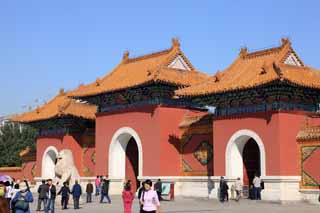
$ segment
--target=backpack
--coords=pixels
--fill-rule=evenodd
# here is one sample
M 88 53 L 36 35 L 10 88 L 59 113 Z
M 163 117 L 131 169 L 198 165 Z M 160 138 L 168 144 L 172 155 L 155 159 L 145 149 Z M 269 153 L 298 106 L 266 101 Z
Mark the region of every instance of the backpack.
M 29 209 L 29 205 L 27 201 L 26 201 L 24 196 L 22 195 L 21 194 L 21 198 L 17 200 L 15 204 L 15 208 L 20 210 L 27 211 Z
M 5 187 L 4 186 L 0 186 L 0 197 L 4 197 L 5 195 Z

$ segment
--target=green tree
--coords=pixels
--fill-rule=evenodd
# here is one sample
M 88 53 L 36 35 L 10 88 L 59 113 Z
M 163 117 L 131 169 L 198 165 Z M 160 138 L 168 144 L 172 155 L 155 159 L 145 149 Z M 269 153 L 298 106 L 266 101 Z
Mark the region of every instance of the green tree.
M 20 158 L 19 153 L 23 150 L 28 146 L 30 147 L 31 151 L 35 151 L 36 147 L 36 142 L 37 130 L 29 126 L 25 125 L 22 126 L 18 124 L 8 122 L 0 128 L 0 167 L 15 166 L 21 166 L 22 162 Z

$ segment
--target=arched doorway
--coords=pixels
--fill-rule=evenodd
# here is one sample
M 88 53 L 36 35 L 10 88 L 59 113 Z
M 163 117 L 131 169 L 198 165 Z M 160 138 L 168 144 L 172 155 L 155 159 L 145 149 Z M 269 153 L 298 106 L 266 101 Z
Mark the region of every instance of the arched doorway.
M 126 150 L 126 158 L 125 175 L 125 179 L 127 180 L 131 180 L 132 182 L 132 190 L 135 191 L 139 186 L 139 182 L 137 178 L 139 174 L 138 173 L 138 165 L 139 161 L 138 156 L 138 148 L 135 140 L 132 136 L 129 140 Z
M 256 174 L 260 175 L 261 171 L 260 164 L 260 151 L 258 145 L 253 138 L 250 138 L 246 143 L 244 147 L 242 155 L 243 159 L 243 182 L 244 186 L 248 186 L 252 185 L 252 182 L 254 178 L 255 173 Z
M 253 131 L 249 130 L 239 130 L 231 136 L 228 142 L 225 155 L 226 157 L 226 176 L 229 178 L 234 178 L 241 177 L 245 185 L 248 178 L 248 169 L 251 177 L 252 170 L 257 170 L 256 172 L 260 173 L 261 177 L 266 175 L 266 157 L 264 145 L 261 139 L 258 134 Z M 245 170 L 245 176 L 243 175 Z
M 43 179 L 47 179 L 51 178 L 51 179 L 55 178 L 55 166 L 57 158 L 58 152 L 56 148 L 52 146 L 49 146 L 45 151 L 43 155 L 42 162 L 42 170 L 41 175 Z
M 117 130 L 114 135 L 111 142 L 109 149 L 109 176 L 111 180 L 121 181 L 130 179 L 132 182 L 133 190 L 135 190 L 139 183 L 137 178 L 142 176 L 142 148 L 141 141 L 138 135 L 134 129 L 128 127 L 124 127 Z

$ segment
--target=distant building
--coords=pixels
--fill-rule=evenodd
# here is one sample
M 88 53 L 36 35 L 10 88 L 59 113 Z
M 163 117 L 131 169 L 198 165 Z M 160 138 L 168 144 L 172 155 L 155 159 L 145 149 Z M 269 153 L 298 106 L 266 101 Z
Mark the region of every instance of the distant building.
M 10 120 L 15 116 L 17 115 L 15 114 L 10 114 L 12 115 L 0 116 L 0 128 L 4 126 L 6 124 L 13 121 Z M 19 125 L 20 129 L 20 132 L 23 125 L 20 123 L 16 123 Z M 1 135 L 1 131 L 0 129 L 0 133 Z
M 4 126 L 6 122 L 10 121 L 9 116 L 0 116 L 0 127 Z

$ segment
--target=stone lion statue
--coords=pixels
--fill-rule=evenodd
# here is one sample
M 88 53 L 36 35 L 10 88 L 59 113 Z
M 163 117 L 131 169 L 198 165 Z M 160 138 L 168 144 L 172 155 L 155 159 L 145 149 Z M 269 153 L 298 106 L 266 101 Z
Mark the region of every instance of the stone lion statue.
M 63 149 L 58 153 L 57 160 L 55 167 L 56 183 L 56 184 L 60 186 L 65 182 L 69 182 L 70 186 L 74 186 L 75 180 L 79 180 L 80 176 L 76 167 L 74 163 L 72 151 L 68 149 Z

